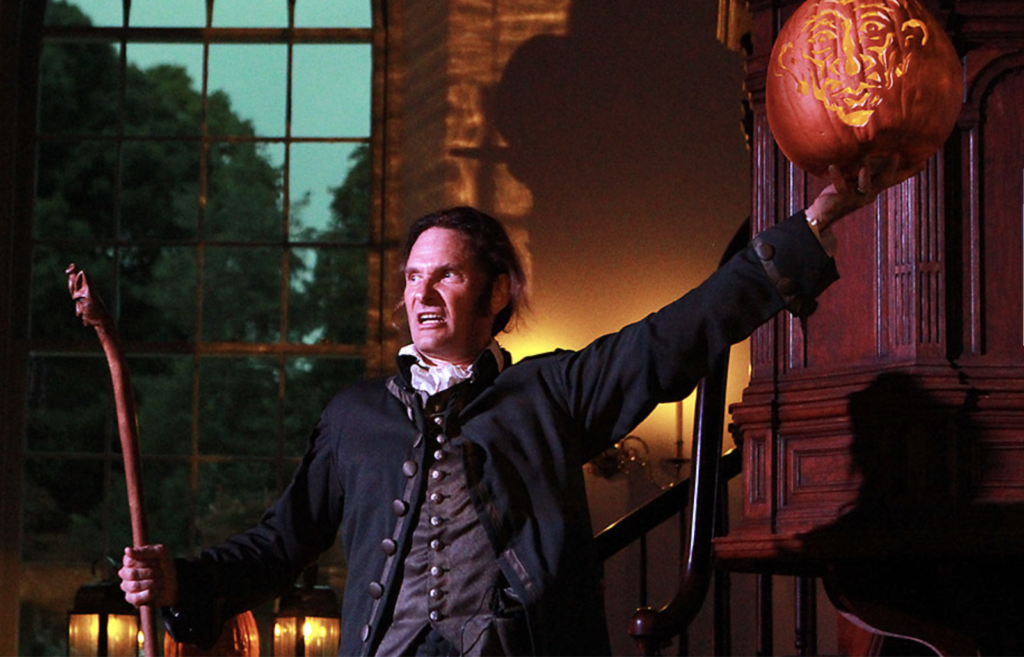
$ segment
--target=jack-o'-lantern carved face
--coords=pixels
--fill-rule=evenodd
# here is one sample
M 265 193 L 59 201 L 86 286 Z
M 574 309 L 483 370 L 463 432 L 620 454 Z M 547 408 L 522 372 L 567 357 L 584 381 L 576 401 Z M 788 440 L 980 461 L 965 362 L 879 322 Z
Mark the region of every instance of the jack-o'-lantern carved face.
M 900 158 L 900 176 L 909 177 L 941 147 L 952 130 L 960 110 L 963 87 L 963 74 L 958 55 L 943 27 L 924 7 L 921 0 L 805 0 L 784 24 L 773 47 L 766 78 L 766 112 L 771 131 L 780 149 L 793 163 L 813 175 L 824 176 L 833 163 L 847 176 L 855 176 L 866 157 Z
M 799 92 L 805 95 L 809 92 L 846 125 L 859 127 L 866 125 L 895 82 L 907 72 L 916 49 L 925 45 L 929 37 L 928 28 L 922 21 L 909 17 L 901 0 L 876 0 L 867 2 L 851 0 L 827 0 L 821 3 L 818 12 L 806 19 L 796 39 L 804 39 L 807 43 L 798 45 L 791 41 L 781 45 L 778 60 L 779 71 L 793 76 Z M 812 65 L 795 66 L 797 57 Z

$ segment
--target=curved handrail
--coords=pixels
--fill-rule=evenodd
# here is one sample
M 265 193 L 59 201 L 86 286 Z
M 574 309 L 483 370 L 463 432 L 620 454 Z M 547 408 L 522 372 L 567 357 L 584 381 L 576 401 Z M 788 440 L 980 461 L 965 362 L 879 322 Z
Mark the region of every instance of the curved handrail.
M 710 372 L 699 384 L 697 391 L 693 450 L 691 455 L 690 496 L 691 501 L 687 537 L 677 593 L 667 605 L 659 610 L 648 607 L 637 609 L 630 621 L 628 632 L 634 639 L 641 654 L 653 655 L 691 623 L 703 605 L 713 574 L 713 539 L 715 531 L 716 499 L 718 493 L 729 357 L 728 348 L 716 360 Z M 720 266 L 739 252 L 749 241 L 749 218 L 739 228 L 727 247 L 720 261 Z
M 105 353 L 112 379 L 124 465 L 134 546 L 138 547 L 148 544 L 141 475 L 141 463 L 135 405 L 127 360 L 121 348 L 116 326 L 99 298 L 92 294 L 86 274 L 71 263 L 64 272 L 68 275 L 69 291 L 75 303 L 76 315 L 82 318 L 83 324 L 94 328 Z M 148 604 L 140 607 L 141 629 L 143 633 L 145 657 L 157 657 L 157 626 L 155 609 Z

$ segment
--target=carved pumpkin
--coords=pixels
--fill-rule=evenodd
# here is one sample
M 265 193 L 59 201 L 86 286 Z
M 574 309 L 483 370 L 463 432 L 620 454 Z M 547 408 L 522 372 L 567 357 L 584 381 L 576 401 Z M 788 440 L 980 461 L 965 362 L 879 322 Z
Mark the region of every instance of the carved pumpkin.
M 181 643 L 176 642 L 169 634 L 165 634 L 164 653 L 166 657 L 187 657 L 226 656 L 237 657 L 256 656 L 260 655 L 259 642 L 259 633 L 254 617 L 251 612 L 247 611 L 225 622 L 222 633 L 213 647 L 205 650 L 191 644 Z
M 807 0 L 788 20 L 775 41 L 767 74 L 767 118 L 779 147 L 792 162 L 812 175 L 826 175 L 828 164 L 837 164 L 847 176 L 854 174 L 865 156 L 901 156 L 903 179 L 912 174 L 916 166 L 931 157 L 944 142 L 954 126 L 962 102 L 963 74 L 957 55 L 945 31 L 917 0 Z

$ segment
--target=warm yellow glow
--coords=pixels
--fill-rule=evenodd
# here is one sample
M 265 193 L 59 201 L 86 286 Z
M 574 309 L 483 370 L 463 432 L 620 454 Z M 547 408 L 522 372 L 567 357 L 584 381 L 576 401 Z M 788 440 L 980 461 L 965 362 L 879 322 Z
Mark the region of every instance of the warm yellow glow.
M 69 622 L 68 653 L 73 657 L 80 657 L 97 655 L 97 646 L 99 631 L 99 614 L 71 614 Z
M 340 620 L 335 618 L 310 617 L 306 621 L 303 630 L 305 641 L 305 657 L 333 657 L 337 653 L 340 636 Z
M 296 618 L 292 617 L 281 617 L 276 620 L 274 628 L 273 655 L 283 655 L 294 656 L 296 653 Z
M 108 635 L 107 654 L 111 656 L 136 657 L 141 643 L 142 635 L 138 627 L 138 618 L 132 615 L 112 614 L 108 616 L 107 631 Z

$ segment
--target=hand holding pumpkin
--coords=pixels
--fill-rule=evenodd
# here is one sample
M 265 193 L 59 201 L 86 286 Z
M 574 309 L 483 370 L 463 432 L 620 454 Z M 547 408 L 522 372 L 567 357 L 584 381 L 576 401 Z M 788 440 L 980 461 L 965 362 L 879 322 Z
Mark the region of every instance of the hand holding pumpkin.
M 870 158 L 863 161 L 855 178 L 849 179 L 844 176 L 840 168 L 835 164 L 828 166 L 828 174 L 832 182 L 818 196 L 806 211 L 807 217 L 821 230 L 850 213 L 873 202 L 881 191 L 905 179 L 907 170 L 901 166 L 902 160 L 899 155 L 885 158 Z M 925 161 L 914 166 L 913 171 L 910 175 L 914 175 L 926 165 Z

